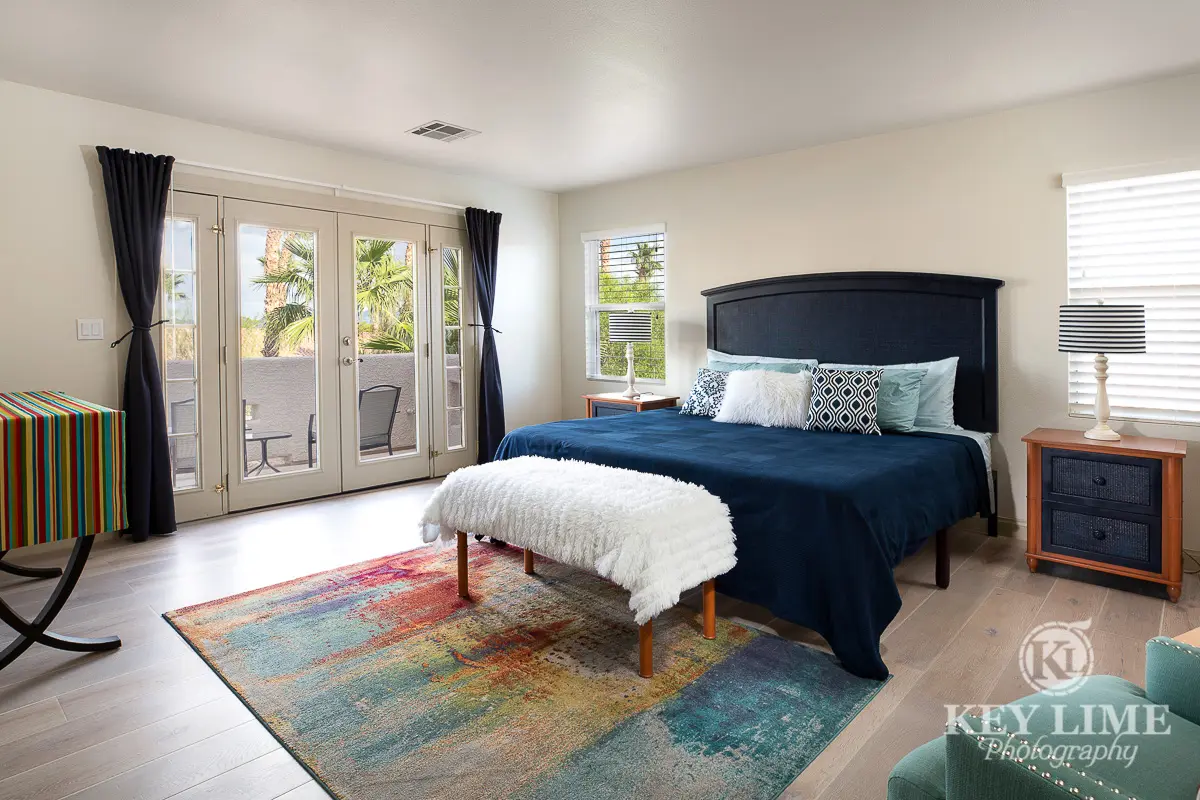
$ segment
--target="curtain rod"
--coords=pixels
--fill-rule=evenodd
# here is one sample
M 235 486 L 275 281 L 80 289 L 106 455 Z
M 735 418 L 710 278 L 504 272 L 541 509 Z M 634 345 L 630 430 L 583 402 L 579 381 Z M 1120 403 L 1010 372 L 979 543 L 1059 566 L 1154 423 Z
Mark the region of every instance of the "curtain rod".
M 428 205 L 458 210 L 465 210 L 466 206 L 439 201 L 393 194 L 343 185 L 290 177 L 255 171 L 209 164 L 181 159 L 176 159 L 175 163 L 178 165 L 285 182 L 322 188 L 332 190 L 335 196 L 344 193 L 370 196 L 383 199 Z

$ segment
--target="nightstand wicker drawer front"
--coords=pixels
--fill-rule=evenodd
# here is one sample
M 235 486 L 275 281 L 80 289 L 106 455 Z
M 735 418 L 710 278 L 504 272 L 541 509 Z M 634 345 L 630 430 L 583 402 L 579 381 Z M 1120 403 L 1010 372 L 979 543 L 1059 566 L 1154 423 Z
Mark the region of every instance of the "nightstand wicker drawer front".
M 592 406 L 592 413 L 593 417 L 599 417 L 619 415 L 636 412 L 636 407 L 630 404 L 618 403 L 608 403 L 600 401 L 593 401 Z
M 1050 495 L 1056 495 L 1059 500 L 1080 499 L 1100 501 L 1108 505 L 1117 504 L 1145 513 L 1158 513 L 1161 501 L 1161 462 L 1156 459 L 1133 458 L 1045 448 L 1043 452 L 1043 471 L 1044 489 Z
M 1042 545 L 1044 550 L 1156 572 L 1161 568 L 1161 535 L 1160 520 L 1153 517 L 1141 517 L 1132 514 L 1118 516 L 1092 512 L 1088 508 L 1044 504 L 1042 519 Z

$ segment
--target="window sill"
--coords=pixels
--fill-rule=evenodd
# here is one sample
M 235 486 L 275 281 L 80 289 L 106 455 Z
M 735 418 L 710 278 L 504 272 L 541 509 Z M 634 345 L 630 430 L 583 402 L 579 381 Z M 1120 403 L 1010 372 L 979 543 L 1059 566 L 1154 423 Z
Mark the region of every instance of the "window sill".
M 1126 422 L 1134 424 L 1200 427 L 1200 420 L 1166 420 L 1147 418 L 1126 416 L 1110 415 L 1109 422 Z M 1094 413 L 1085 413 L 1068 411 L 1068 417 L 1095 421 Z
M 587 375 L 586 380 L 593 382 L 597 382 L 626 384 L 627 380 L 626 376 L 599 376 Z M 644 384 L 649 385 L 666 385 L 666 379 L 636 378 L 636 384 L 640 385 Z

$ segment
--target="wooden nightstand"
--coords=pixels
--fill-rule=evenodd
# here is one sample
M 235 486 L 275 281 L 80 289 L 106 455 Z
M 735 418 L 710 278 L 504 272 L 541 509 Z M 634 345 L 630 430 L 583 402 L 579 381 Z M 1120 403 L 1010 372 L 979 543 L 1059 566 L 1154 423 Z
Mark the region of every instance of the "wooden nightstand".
M 1170 600 L 1177 603 L 1182 587 L 1182 461 L 1186 454 L 1186 442 L 1126 435 L 1116 443 L 1087 439 L 1078 431 L 1039 428 L 1026 436 L 1028 467 L 1028 530 L 1027 561 L 1032 572 L 1040 561 L 1051 561 L 1164 584 Z
M 584 394 L 587 410 L 586 416 L 590 418 L 638 412 L 657 409 L 674 407 L 679 399 L 675 396 L 664 396 L 646 393 L 634 398 L 627 398 L 618 393 Z

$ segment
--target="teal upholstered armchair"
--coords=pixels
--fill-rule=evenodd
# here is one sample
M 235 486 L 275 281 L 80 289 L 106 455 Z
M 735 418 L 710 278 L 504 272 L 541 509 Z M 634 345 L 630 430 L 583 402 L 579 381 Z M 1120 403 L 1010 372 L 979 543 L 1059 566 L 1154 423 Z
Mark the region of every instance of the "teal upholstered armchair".
M 1182 641 L 1160 637 L 1147 642 L 1146 689 L 1114 676 L 1093 676 L 1068 695 L 1035 694 L 990 712 L 984 719 L 963 715 L 948 734 L 915 750 L 897 764 L 888 781 L 888 800 L 1021 800 L 1077 797 L 1098 800 L 1197 800 L 1200 789 L 1200 649 Z

